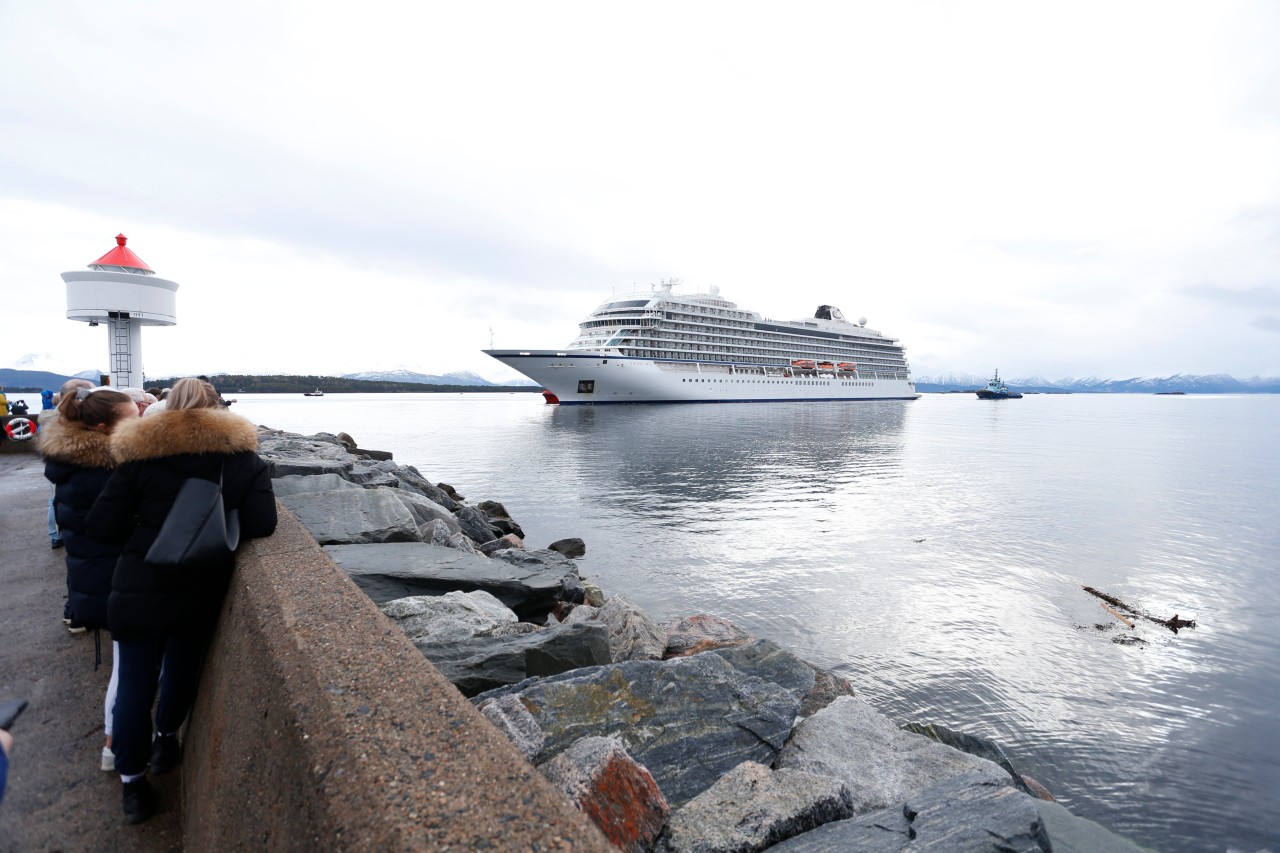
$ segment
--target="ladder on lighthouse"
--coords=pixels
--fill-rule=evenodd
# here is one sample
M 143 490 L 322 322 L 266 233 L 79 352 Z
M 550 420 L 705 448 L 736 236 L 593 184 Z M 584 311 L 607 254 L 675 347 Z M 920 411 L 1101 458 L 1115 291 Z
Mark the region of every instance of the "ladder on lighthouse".
M 129 327 L 129 322 L 121 320 L 117 320 L 112 323 L 112 361 L 111 370 L 112 374 L 118 377 L 131 375 L 131 354 Z

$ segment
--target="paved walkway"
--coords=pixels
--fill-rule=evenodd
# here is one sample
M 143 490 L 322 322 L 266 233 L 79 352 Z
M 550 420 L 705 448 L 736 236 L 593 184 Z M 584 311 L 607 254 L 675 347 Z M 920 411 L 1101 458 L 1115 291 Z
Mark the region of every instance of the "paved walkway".
M 0 453 L 0 700 L 25 697 L 31 703 L 12 729 L 15 744 L 4 801 L 0 805 L 0 851 L 173 851 L 181 849 L 180 774 L 175 771 L 153 780 L 159 796 L 160 813 L 144 824 L 129 827 L 123 821 L 119 776 L 98 769 L 103 738 L 102 705 L 111 665 L 109 636 L 103 631 L 103 667 L 93 670 L 93 635 L 70 636 L 60 619 L 66 592 L 64 551 L 50 551 L 46 525 L 49 484 L 43 478 L 43 464 L 35 454 Z

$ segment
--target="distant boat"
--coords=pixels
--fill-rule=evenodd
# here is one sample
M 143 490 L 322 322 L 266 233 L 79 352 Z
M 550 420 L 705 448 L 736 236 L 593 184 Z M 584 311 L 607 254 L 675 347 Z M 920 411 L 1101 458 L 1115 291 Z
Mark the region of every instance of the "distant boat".
M 312 397 L 320 397 L 324 396 L 324 392 L 321 389 L 317 388 L 311 392 L 304 392 L 303 396 Z
M 1185 395 L 1184 391 L 1177 390 L 1173 391 L 1165 391 L 1155 392 L 1156 395 Z
M 1020 399 L 1024 395 L 1015 391 L 1011 391 L 1008 387 L 1000 378 L 997 369 L 994 376 L 988 383 L 986 387 L 975 392 L 979 399 Z

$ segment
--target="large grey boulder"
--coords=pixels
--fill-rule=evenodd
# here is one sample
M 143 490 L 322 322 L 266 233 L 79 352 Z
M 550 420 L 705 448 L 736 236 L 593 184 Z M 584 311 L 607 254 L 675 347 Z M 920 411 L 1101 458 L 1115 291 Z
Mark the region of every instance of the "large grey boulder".
M 907 723 L 901 726 L 902 730 L 924 736 L 962 751 L 988 760 L 998 765 L 1008 773 L 1012 784 L 1024 793 L 1033 796 L 1038 796 L 1027 784 L 1022 775 L 1015 768 L 999 744 L 989 739 L 952 729 L 940 724 Z
M 501 535 L 514 535 L 522 539 L 525 537 L 525 533 L 518 523 L 513 520 L 506 509 L 500 502 L 485 500 L 476 504 L 476 508 L 487 518 L 490 525 L 499 531 Z
M 491 554 L 494 559 L 504 561 L 529 571 L 544 572 L 563 572 L 565 579 L 561 600 L 576 604 L 582 603 L 586 597 L 576 564 L 559 553 L 543 549 L 526 550 L 522 549 L 502 549 Z
M 779 768 L 792 768 L 835 777 L 844 781 L 852 795 L 855 813 L 861 814 L 889 807 L 936 783 L 969 770 L 984 772 L 1002 784 L 1011 784 L 1008 774 L 994 763 L 900 729 L 886 717 L 855 697 L 842 696 L 820 711 L 800 722 L 774 765 Z
M 458 532 L 450 534 L 446 541 L 447 546 L 467 553 L 479 556 L 484 556 L 472 539 L 462 532 Z
M 536 622 L 554 607 L 569 582 L 576 581 L 576 568 L 571 564 L 550 568 L 544 565 L 524 566 L 426 543 L 399 543 L 382 545 L 342 545 L 325 548 L 330 556 L 378 604 L 413 595 L 440 594 L 455 590 L 463 591 L 484 590 L 491 593 L 523 619 Z
M 509 549 L 524 549 L 524 542 L 513 534 L 508 534 L 501 537 L 482 544 L 478 547 L 479 551 L 487 556 L 491 556 L 498 551 Z
M 339 473 L 324 473 L 320 474 L 308 475 L 295 474 L 275 477 L 272 483 L 273 491 L 277 497 L 284 497 L 290 495 L 303 493 L 332 491 L 344 489 L 358 489 L 363 487 L 343 478 Z
M 349 461 L 333 460 L 315 457 L 273 457 L 264 455 L 263 458 L 270 463 L 272 478 L 279 478 L 292 475 L 302 475 L 306 476 L 330 473 L 345 477 L 354 465 Z
M 648 853 L 667 820 L 670 807 L 649 771 L 633 759 L 617 739 L 601 737 L 587 737 L 576 742 L 559 755 L 538 767 L 544 776 L 588 816 L 615 847 L 627 853 Z
M 478 704 L 507 695 L 516 696 L 531 713 L 546 739 L 537 762 L 549 760 L 580 738 L 591 736 L 617 737 L 634 759 L 649 769 L 670 804 L 677 808 L 715 783 L 724 773 L 746 760 L 771 764 L 788 737 L 800 700 L 785 688 L 741 671 L 722 658 L 710 653 L 668 661 L 633 661 L 590 668 L 526 682 L 476 698 Z
M 518 750 L 531 764 L 545 745 L 545 736 L 532 715 L 516 696 L 507 696 L 487 702 L 480 708 L 481 712 Z
M 523 633 L 500 636 L 478 636 L 470 638 L 438 641 L 431 638 L 413 641 L 415 645 L 465 696 L 474 696 L 487 690 L 518 683 L 535 676 L 552 675 L 609 662 L 607 633 L 602 625 L 589 623 L 541 628 L 525 623 L 518 623 L 531 629 Z
M 334 436 L 308 438 L 292 434 L 260 435 L 258 452 L 261 457 L 274 459 L 287 458 L 299 460 L 310 459 L 337 461 L 352 463 L 354 459 L 341 443 L 333 440 Z
M 547 546 L 548 550 L 555 551 L 562 554 L 567 557 L 572 558 L 581 557 L 585 555 L 586 549 L 585 543 L 581 538 L 574 537 L 558 540 Z
M 362 461 L 353 465 L 352 469 L 344 475 L 350 481 L 366 488 L 378 487 L 399 488 L 399 482 L 395 477 L 369 465 L 368 463 Z
M 596 607 L 585 604 L 575 606 L 563 620 L 566 625 L 589 621 L 604 623 L 608 628 L 613 663 L 628 660 L 656 660 L 661 658 L 661 649 L 665 647 L 665 638 L 660 634 L 661 630 L 645 612 L 621 596 L 615 596 L 607 600 L 604 606 Z
M 1007 774 L 997 777 L 979 769 L 951 777 L 926 788 L 892 807 L 825 825 L 770 848 L 779 853 L 898 853 L 905 850 L 938 853 L 1049 853 L 1055 849 L 1035 808 L 1038 803 L 1009 784 Z
M 491 525 L 485 515 L 474 507 L 464 507 L 458 509 L 455 514 L 456 519 L 462 531 L 478 543 L 483 543 L 506 534 L 505 531 L 501 531 Z
M 1095 822 L 1075 815 L 1058 803 L 1034 798 L 1033 804 L 1041 818 L 1053 846 L 1054 853 L 1152 853 L 1148 849 L 1139 846 L 1133 842 L 1108 830 Z
M 596 614 L 596 618 L 605 623 L 609 631 L 609 643 L 614 662 L 629 660 L 657 660 L 662 658 L 666 645 L 666 634 L 646 612 L 622 596 L 616 595 L 609 598 Z
M 707 614 L 698 614 L 685 617 L 672 617 L 659 623 L 668 638 L 664 658 L 679 657 L 719 648 L 744 644 L 753 639 L 747 632 L 728 620 Z
M 809 716 L 830 704 L 837 696 L 852 695 L 852 688 L 846 680 L 821 669 L 785 650 L 770 640 L 753 640 L 744 644 L 720 647 L 709 652 L 722 656 L 739 668 L 788 687 L 802 699 L 799 716 Z
M 447 527 L 450 534 L 462 531 L 453 513 L 424 495 L 397 488 L 391 491 L 406 507 L 414 518 L 421 532 L 435 521 L 439 521 Z M 427 536 L 423 535 L 423 541 L 428 541 Z
M 442 547 L 450 547 L 450 537 L 454 534 L 444 522 L 438 518 L 419 528 L 419 532 L 422 542 Z
M 431 483 L 422 476 L 415 467 L 406 465 L 396 467 L 392 473 L 399 482 L 401 489 L 423 495 L 451 512 L 459 507 L 458 502 L 435 485 Z
M 414 596 L 394 600 L 383 605 L 381 609 L 410 639 L 440 642 L 467 639 L 478 636 L 494 636 L 512 632 L 513 626 L 519 624 L 516 614 L 489 593 L 483 591 L 461 592 L 453 591 L 440 596 Z
M 815 685 L 815 671 L 812 665 L 767 639 L 759 639 L 743 645 L 716 649 L 704 654 L 721 657 L 739 670 L 779 685 L 786 689 L 802 702 Z
M 591 606 L 600 607 L 605 603 L 606 597 L 601 587 L 592 580 L 584 578 L 580 581 L 584 591 L 584 603 Z
M 786 769 L 775 771 L 755 762 L 744 762 L 731 770 L 711 787 L 686 804 L 670 818 L 655 849 L 661 853 L 755 853 L 786 839 L 830 822 L 850 817 L 853 813 L 850 795 L 843 783 L 831 777 Z
M 294 514 L 320 544 L 353 544 L 415 542 L 419 539 L 418 527 L 406 506 L 387 489 L 341 489 L 327 492 L 307 492 L 284 496 L 281 501 Z

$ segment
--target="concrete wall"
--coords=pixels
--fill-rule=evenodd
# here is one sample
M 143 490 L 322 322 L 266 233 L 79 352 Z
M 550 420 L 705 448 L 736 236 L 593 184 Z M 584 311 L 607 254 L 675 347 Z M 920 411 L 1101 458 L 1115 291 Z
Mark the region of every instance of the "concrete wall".
M 613 850 L 598 830 L 542 778 L 341 572 L 285 507 L 278 505 L 281 524 L 273 537 L 248 543 L 242 550 L 188 728 L 183 768 L 184 848 L 189 853 L 210 850 L 434 850 L 449 847 L 456 850 Z

